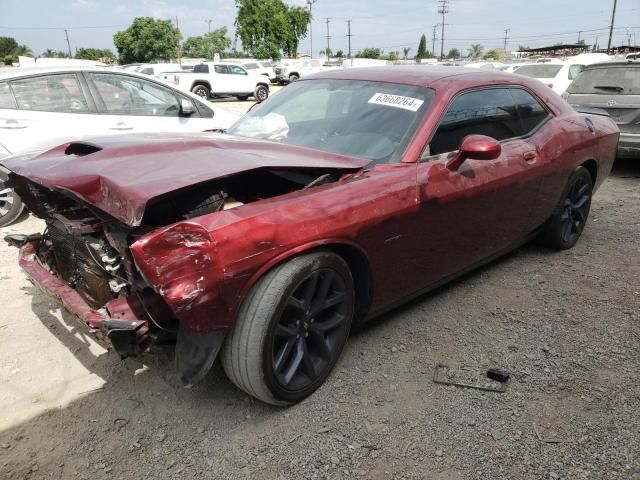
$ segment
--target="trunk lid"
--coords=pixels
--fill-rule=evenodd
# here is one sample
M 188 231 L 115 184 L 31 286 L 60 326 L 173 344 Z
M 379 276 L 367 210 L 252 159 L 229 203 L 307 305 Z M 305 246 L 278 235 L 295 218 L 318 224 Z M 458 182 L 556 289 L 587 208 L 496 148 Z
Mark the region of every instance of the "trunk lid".
M 86 142 L 66 143 L 28 160 L 18 158 L 8 159 L 2 163 L 12 172 L 47 188 L 65 190 L 130 226 L 139 226 L 147 204 L 166 194 L 243 172 L 262 168 L 279 169 L 299 169 L 325 171 L 356 171 L 368 164 L 370 160 L 327 153 L 307 148 L 261 140 L 245 139 L 223 135 L 184 134 L 178 135 L 124 135 L 101 138 Z

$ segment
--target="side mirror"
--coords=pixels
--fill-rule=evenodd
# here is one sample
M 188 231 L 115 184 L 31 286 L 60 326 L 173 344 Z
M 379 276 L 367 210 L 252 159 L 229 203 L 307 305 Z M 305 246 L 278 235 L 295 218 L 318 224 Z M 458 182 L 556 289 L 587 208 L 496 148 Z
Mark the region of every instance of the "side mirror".
M 457 171 L 464 161 L 468 159 L 479 160 L 493 160 L 499 157 L 501 153 L 501 144 L 495 139 L 491 137 L 483 135 L 468 135 L 462 139 L 458 152 L 446 165 L 446 168 L 452 171 Z
M 192 102 L 186 99 L 182 98 L 181 100 L 180 98 L 180 113 L 183 115 L 188 116 L 194 113 L 194 106 Z

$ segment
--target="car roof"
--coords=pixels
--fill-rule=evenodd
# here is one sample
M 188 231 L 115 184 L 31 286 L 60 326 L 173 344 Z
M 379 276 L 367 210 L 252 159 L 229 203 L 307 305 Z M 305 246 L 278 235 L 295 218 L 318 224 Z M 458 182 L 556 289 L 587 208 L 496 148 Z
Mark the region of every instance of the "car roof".
M 492 69 L 472 69 L 461 67 L 436 67 L 424 65 L 396 65 L 388 66 L 342 69 L 335 69 L 313 74 L 304 78 L 340 79 L 370 81 L 376 81 L 421 86 L 428 86 L 442 79 L 456 77 L 474 78 L 483 83 L 489 83 L 494 80 L 502 82 L 509 81 L 513 83 L 515 76 L 511 74 Z
M 639 69 L 640 65 L 640 62 L 632 61 L 626 60 L 628 61 L 621 61 L 603 62 L 586 65 L 584 69 L 602 68 L 615 67 L 624 67 L 633 66 Z

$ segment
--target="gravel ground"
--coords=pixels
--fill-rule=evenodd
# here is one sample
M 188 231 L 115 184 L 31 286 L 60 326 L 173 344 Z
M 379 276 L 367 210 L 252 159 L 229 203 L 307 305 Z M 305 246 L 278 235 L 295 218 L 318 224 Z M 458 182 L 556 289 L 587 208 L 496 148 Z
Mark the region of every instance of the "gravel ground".
M 0 244 L 0 302 L 5 309 L 0 325 L 0 478 L 66 478 L 77 479 L 138 478 L 166 479 L 209 478 L 311 479 L 316 478 L 419 479 L 640 479 L 640 315 L 640 187 L 640 162 L 618 162 L 612 176 L 594 198 L 590 222 L 576 249 L 557 253 L 530 244 L 475 273 L 393 312 L 352 336 L 333 375 L 311 398 L 286 410 L 266 406 L 243 395 L 226 380 L 219 366 L 199 385 L 189 390 L 179 387 L 171 367 L 172 349 L 156 348 L 139 359 L 122 360 L 92 343 L 71 315 L 62 312 L 26 281 L 15 263 L 16 252 Z M 490 365 L 506 369 L 513 375 L 506 393 L 492 393 L 433 384 L 433 366 L 443 361 L 458 378 L 476 382 Z M 24 219 L 14 230 L 32 232 L 41 226 L 36 219 Z

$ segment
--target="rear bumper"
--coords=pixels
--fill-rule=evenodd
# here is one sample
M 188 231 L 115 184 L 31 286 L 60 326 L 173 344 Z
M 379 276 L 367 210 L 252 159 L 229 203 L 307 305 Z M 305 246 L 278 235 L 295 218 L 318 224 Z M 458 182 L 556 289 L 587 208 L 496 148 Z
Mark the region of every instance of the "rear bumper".
M 55 298 L 59 303 L 85 323 L 89 329 L 101 343 L 110 346 L 123 357 L 141 355 L 150 345 L 149 327 L 146 320 L 135 318 L 133 311 L 124 306 L 123 302 L 119 302 L 118 318 L 111 317 L 107 309 L 93 310 L 76 291 L 41 265 L 37 260 L 35 254 L 36 242 L 30 242 L 20 249 L 19 264 L 26 274 L 31 282 L 51 297 Z
M 640 157 L 640 134 L 636 134 L 626 133 L 621 132 L 620 134 L 617 152 L 617 157 Z

